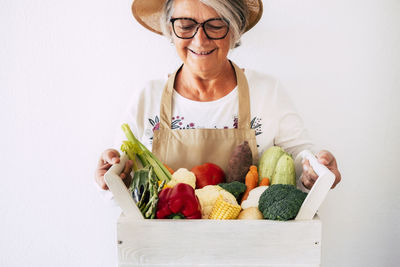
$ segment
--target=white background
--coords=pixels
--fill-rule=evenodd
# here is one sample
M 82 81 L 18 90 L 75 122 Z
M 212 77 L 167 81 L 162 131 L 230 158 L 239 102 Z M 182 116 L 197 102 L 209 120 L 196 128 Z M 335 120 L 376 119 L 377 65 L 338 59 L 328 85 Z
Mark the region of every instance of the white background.
M 17 1 L 0 0 L 0 161 L 2 165 L 0 193 L 0 266 L 114 266 L 116 262 L 116 221 L 119 211 L 101 198 L 93 184 L 93 172 L 101 151 L 112 144 L 115 132 L 119 130 L 118 121 L 130 97 L 142 82 L 165 75 L 179 65 L 179 60 L 171 44 L 140 26 L 130 14 L 131 0 L 110 1 L 100 0 Z M 270 0 L 264 2 L 264 14 L 259 24 L 242 38 L 242 46 L 229 55 L 239 66 L 258 70 L 279 77 L 291 95 L 314 140 L 336 155 L 343 178 L 342 183 L 329 194 L 320 211 L 323 222 L 322 267 L 357 266 L 400 266 L 400 234 L 399 154 L 400 144 L 400 1 L 392 0 Z

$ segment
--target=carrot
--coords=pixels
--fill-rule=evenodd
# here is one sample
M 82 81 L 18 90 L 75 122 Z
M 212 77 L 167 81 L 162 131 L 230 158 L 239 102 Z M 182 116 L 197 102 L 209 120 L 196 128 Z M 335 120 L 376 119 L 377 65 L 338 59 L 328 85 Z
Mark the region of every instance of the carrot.
M 268 177 L 264 178 L 263 178 L 259 184 L 259 186 L 269 186 L 269 184 L 270 182 Z
M 163 164 L 167 169 L 170 173 L 172 175 L 174 172 L 174 170 L 165 164 Z
M 247 187 L 247 188 L 242 198 L 242 202 L 248 198 L 249 192 L 253 189 L 258 186 L 258 174 L 257 167 L 253 165 L 249 167 L 251 168 L 250 169 L 246 175 L 245 179 L 245 183 Z

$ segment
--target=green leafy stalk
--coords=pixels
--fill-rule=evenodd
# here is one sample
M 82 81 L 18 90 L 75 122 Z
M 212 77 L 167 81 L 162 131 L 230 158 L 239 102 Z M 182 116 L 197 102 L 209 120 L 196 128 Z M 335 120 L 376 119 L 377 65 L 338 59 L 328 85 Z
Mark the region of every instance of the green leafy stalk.
M 132 169 L 133 167 L 133 171 L 137 171 L 138 169 L 138 167 L 136 161 L 135 153 L 133 148 L 133 144 L 131 142 L 127 141 L 123 141 L 123 144 L 121 146 L 121 151 L 126 153 L 128 156 L 131 161 L 132 159 L 133 164 Z
M 121 126 L 128 140 L 132 143 L 134 147 L 137 146 L 140 150 L 141 151 L 136 151 L 136 153 L 144 166 L 151 165 L 153 168 L 156 175 L 159 180 L 165 180 L 169 181 L 173 178 L 172 177 L 170 173 L 159 159 L 152 153 L 135 137 L 130 128 L 128 124 L 124 124 Z
M 149 164 L 144 154 L 143 155 L 143 151 L 138 144 L 134 143 L 130 141 L 123 141 L 123 143 L 121 146 L 121 150 L 125 152 L 124 149 L 132 155 L 134 155 L 136 154 L 139 158 L 143 166 L 147 166 Z M 129 157 L 129 154 L 128 155 Z

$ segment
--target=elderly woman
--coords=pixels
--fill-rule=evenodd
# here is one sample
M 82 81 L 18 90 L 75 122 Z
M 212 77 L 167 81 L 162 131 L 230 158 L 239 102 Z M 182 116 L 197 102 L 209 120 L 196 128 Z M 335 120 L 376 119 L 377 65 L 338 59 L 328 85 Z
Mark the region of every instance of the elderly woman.
M 262 0 L 134 0 L 132 7 L 133 13 L 138 22 L 152 31 L 166 36 L 171 39 L 183 64 L 176 72 L 170 75 L 167 81 L 157 80 L 149 82 L 129 107 L 125 120 L 130 126 L 135 135 L 162 161 L 174 169 L 181 167 L 189 168 L 207 162 L 213 162 L 226 169 L 229 156 L 234 148 L 245 140 L 249 143 L 255 163 L 262 152 L 273 145 L 280 146 L 295 158 L 304 149 L 313 150 L 313 146 L 308 137 L 301 120 L 278 81 L 272 77 L 254 71 L 241 69 L 228 59 L 229 51 L 239 45 L 241 35 L 253 27 L 262 15 Z M 107 190 L 103 175 L 113 164 L 119 162 L 119 152 L 115 149 L 107 149 L 102 154 L 96 170 L 95 180 L 102 189 Z M 324 150 L 315 154 L 319 161 L 330 169 L 336 176 L 333 188 L 341 179 L 335 158 L 330 152 Z M 310 189 L 317 178 L 308 161 L 304 161 L 302 174 L 299 180 L 304 187 Z M 132 162 L 128 161 L 121 176 L 125 181 L 129 180 Z

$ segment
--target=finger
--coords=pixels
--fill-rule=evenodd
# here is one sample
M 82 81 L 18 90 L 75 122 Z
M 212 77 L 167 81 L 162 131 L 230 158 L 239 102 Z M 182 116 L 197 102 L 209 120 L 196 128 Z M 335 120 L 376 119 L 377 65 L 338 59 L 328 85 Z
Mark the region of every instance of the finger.
M 106 170 L 110 169 L 110 168 L 112 165 L 108 163 L 106 163 L 101 165 L 96 169 L 101 170 Z
M 120 175 L 121 178 L 124 179 L 127 177 L 129 177 L 129 173 L 130 174 L 133 163 L 131 160 L 128 160 L 126 163 L 123 171 Z
M 302 180 L 301 180 L 303 185 L 304 185 L 305 188 L 310 189 L 312 188 L 313 184 L 311 181 L 302 176 Z
M 112 161 L 113 158 L 117 158 L 115 163 L 118 163 L 119 161 L 119 153 L 117 150 L 113 149 L 107 149 L 102 153 L 98 162 L 98 168 L 100 167 L 104 167 L 104 165 L 109 164 L 114 164 Z
M 124 168 L 123 177 L 121 174 L 121 178 L 122 178 L 124 183 L 126 187 L 129 187 L 131 183 L 132 179 L 131 173 L 132 169 L 133 162 L 130 160 L 128 160 L 125 165 L 125 170 Z
M 305 159 L 302 161 L 303 165 L 303 172 L 301 176 L 301 180 L 303 184 L 307 189 L 311 189 L 315 182 L 318 178 L 318 176 L 310 165 L 309 161 L 306 159 Z
M 120 156 L 118 151 L 114 149 L 106 149 L 108 150 L 104 151 L 102 157 L 105 163 L 115 164 L 120 162 Z
M 95 176 L 95 180 L 98 185 L 104 190 L 108 190 L 109 189 L 106 183 L 105 184 L 104 175 L 107 170 L 97 170 Z
M 301 181 L 302 183 L 307 189 L 311 189 L 315 182 L 314 180 L 310 179 L 310 177 L 305 173 L 303 173 L 301 177 Z
M 338 169 L 336 159 L 333 155 L 333 154 L 328 151 L 324 150 L 323 150 L 318 153 L 320 157 L 320 162 L 324 164 L 335 176 L 335 180 L 331 188 L 331 189 L 335 188 L 338 183 L 340 183 L 341 179 L 341 175 Z
M 101 188 L 101 189 L 105 190 L 109 190 L 109 189 L 106 183 L 103 181 L 104 182 L 100 182 L 99 184 Z
M 127 188 L 129 188 L 130 185 L 132 180 L 131 176 L 130 175 L 122 181 L 124 182 L 124 183 Z
M 337 170 L 332 170 L 332 171 L 335 175 L 335 180 L 331 188 L 331 189 L 335 188 L 338 183 L 340 183 L 341 179 L 341 172 L 340 174 L 339 170 L 335 169 Z
M 103 156 L 101 155 L 99 159 L 97 167 L 100 168 L 104 167 L 105 164 L 109 164 L 103 160 Z
M 314 182 L 317 180 L 318 176 L 313 169 L 309 162 L 309 160 L 305 159 L 303 162 L 303 174 L 305 174 L 306 178 Z
M 329 151 L 325 150 L 322 150 L 317 153 L 317 158 L 320 163 L 326 166 L 330 165 L 334 159 L 334 157 Z

